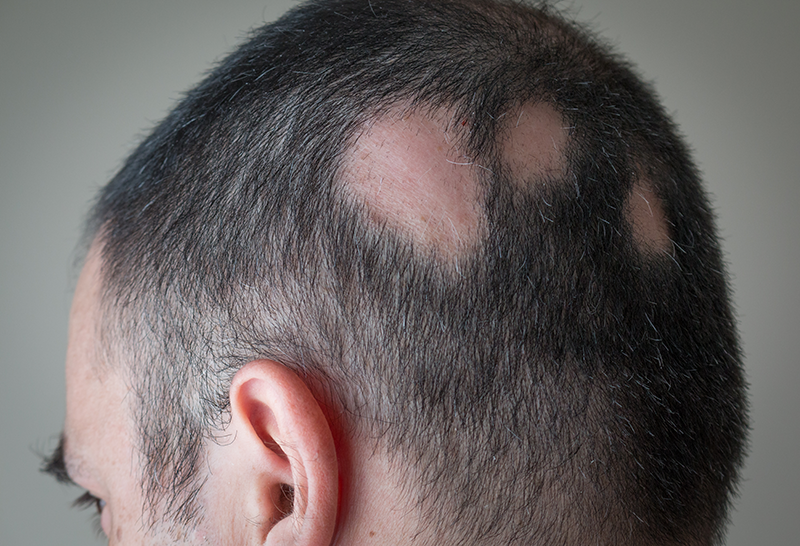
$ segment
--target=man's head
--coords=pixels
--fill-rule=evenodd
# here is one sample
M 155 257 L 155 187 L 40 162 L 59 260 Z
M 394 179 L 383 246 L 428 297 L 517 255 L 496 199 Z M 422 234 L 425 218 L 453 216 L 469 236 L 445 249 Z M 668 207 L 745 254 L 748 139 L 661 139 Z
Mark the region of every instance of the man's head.
M 509 2 L 344 1 L 307 3 L 257 32 L 193 90 L 136 150 L 97 200 L 86 235 L 92 247 L 76 294 L 68 372 L 67 452 L 71 470 L 88 489 L 97 489 L 90 467 L 116 468 L 116 499 L 133 489 L 135 501 L 103 510 L 111 540 L 128 541 L 132 529 L 176 538 L 288 539 L 315 545 L 337 540 L 432 544 L 706 544 L 719 538 L 742 456 L 746 419 L 739 351 L 712 216 L 687 150 L 648 86 L 588 34 L 552 13 Z M 93 424 L 88 406 L 117 416 L 114 428 Z M 92 456 L 87 444 L 117 451 Z

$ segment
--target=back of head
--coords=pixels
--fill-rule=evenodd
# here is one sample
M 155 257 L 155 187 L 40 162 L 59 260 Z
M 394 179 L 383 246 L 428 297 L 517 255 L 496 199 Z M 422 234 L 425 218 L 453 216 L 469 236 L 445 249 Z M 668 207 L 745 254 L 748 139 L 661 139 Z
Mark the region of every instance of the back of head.
M 423 520 L 419 541 L 438 536 L 436 544 L 706 544 L 719 540 L 743 451 L 746 418 L 740 355 L 712 214 L 685 146 L 650 90 L 621 59 L 553 11 L 505 1 L 338 0 L 307 3 L 257 32 L 190 93 L 139 147 L 98 199 L 88 230 L 102 250 L 107 347 L 128 367 L 136 390 L 142 451 L 149 464 L 147 493 L 173 517 L 188 521 L 193 515 L 192 493 L 200 486 L 203 437 L 225 424 L 231 376 L 252 358 L 272 358 L 300 372 L 352 436 L 387 455 Z M 413 159 L 441 146 L 450 166 L 432 173 Z

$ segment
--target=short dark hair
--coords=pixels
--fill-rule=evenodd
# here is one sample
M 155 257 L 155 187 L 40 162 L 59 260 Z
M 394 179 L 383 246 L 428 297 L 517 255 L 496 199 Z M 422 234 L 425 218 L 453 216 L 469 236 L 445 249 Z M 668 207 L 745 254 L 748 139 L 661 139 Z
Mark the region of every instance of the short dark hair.
M 96 241 L 103 261 L 104 344 L 132 374 L 147 496 L 175 521 L 189 522 L 199 515 L 194 498 L 204 479 L 198 468 L 205 441 L 225 427 L 230 379 L 245 362 L 271 357 L 301 373 L 352 434 L 381 446 L 408 470 L 405 486 L 418 499 L 430 532 L 458 544 L 711 543 L 720 540 L 744 451 L 747 421 L 740 350 L 712 213 L 687 149 L 651 90 L 625 61 L 587 31 L 550 8 L 503 0 L 318 0 L 300 6 L 256 32 L 180 102 L 135 151 L 101 193 L 88 221 L 87 239 Z M 343 162 L 368 123 L 397 107 L 410 111 L 442 109 L 463 122 L 466 150 L 482 165 L 480 209 L 484 228 L 477 244 L 454 258 L 423 246 L 390 225 L 369 220 L 365 205 L 349 196 Z M 547 104 L 570 129 L 563 170 L 519 181 L 503 159 L 503 115 L 523 104 Z M 645 184 L 664 211 L 671 243 L 666 251 L 640 246 L 625 206 L 635 186 Z

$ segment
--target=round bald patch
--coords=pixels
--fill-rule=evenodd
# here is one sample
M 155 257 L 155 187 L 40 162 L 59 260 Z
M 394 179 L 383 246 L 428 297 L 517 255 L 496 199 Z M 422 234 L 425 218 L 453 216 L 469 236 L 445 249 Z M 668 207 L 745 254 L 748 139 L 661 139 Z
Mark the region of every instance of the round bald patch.
M 455 133 L 449 126 L 447 117 L 443 115 L 429 116 L 419 112 L 405 115 L 384 116 L 372 124 L 356 142 L 344 170 L 348 187 L 359 200 L 366 204 L 373 220 L 391 225 L 410 236 L 418 243 L 452 254 L 460 249 L 474 244 L 478 235 L 481 218 L 479 203 L 479 186 L 472 161 L 459 152 Z
M 569 129 L 558 112 L 551 105 L 544 103 L 525 104 L 505 116 L 505 139 L 502 147 L 504 160 L 514 178 L 523 183 L 549 175 L 560 176 L 565 166 L 564 155 L 569 135 Z
M 639 251 L 664 252 L 670 253 L 672 249 L 667 219 L 661 201 L 646 181 L 636 181 L 627 199 L 625 209 L 627 217 L 632 229 L 634 241 Z

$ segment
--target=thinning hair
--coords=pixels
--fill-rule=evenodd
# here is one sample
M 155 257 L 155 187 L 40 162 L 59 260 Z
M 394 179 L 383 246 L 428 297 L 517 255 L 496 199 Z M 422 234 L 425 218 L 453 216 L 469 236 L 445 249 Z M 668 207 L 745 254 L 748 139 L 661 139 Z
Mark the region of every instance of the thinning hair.
M 103 344 L 119 365 L 127 366 L 134 390 L 147 497 L 175 522 L 188 523 L 203 515 L 194 498 L 203 482 L 203 443 L 225 429 L 230 379 L 243 364 L 257 358 L 274 358 L 302 375 L 354 436 L 375 443 L 404 469 L 406 491 L 419 503 L 426 532 L 441 544 L 710 544 L 720 539 L 745 447 L 746 407 L 738 341 L 712 213 L 687 149 L 651 90 L 622 59 L 584 29 L 549 8 L 507 1 L 325 0 L 303 4 L 260 29 L 195 87 L 138 147 L 101 193 L 87 223 L 87 237 L 101 249 L 103 278 Z M 465 154 L 476 166 L 478 224 L 476 239 L 451 252 L 418 241 L 354 197 L 348 159 L 373 122 L 397 112 L 446 112 Z M 542 105 L 556 113 L 568 132 L 560 168 L 525 174 L 508 162 L 508 117 L 527 105 Z M 644 187 L 663 216 L 664 244 L 638 228 L 630 213 L 631 196 Z

